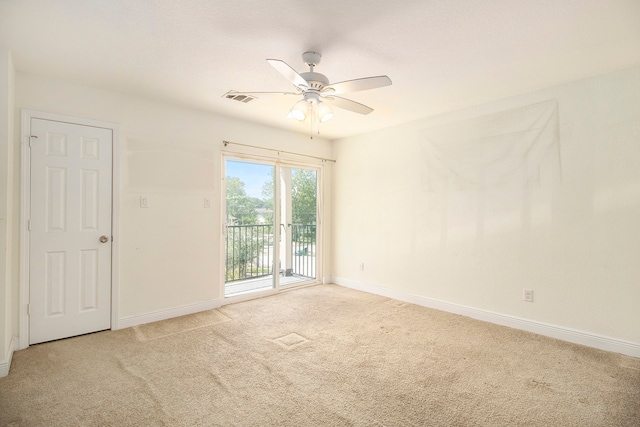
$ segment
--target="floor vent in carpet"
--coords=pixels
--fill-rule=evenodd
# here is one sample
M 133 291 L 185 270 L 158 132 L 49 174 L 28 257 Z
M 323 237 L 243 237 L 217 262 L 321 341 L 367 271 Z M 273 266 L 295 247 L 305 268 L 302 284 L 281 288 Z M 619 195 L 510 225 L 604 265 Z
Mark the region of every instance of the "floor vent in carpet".
M 286 335 L 279 338 L 274 339 L 273 341 L 282 347 L 288 350 L 292 349 L 301 345 L 309 341 L 309 340 L 298 334 L 294 333 L 290 333 Z

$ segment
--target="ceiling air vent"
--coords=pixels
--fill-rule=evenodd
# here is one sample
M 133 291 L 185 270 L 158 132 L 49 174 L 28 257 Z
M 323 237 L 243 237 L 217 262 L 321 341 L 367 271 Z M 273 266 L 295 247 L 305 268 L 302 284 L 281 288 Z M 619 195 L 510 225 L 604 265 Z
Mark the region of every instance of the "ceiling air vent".
M 232 91 L 230 91 L 222 95 L 227 99 L 229 99 L 244 103 L 247 103 L 257 98 L 254 97 L 246 94 L 236 93 Z

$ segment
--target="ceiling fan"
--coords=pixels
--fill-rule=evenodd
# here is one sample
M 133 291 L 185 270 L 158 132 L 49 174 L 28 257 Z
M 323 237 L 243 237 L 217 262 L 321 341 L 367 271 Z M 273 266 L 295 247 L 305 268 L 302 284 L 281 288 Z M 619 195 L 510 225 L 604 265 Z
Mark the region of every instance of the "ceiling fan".
M 268 63 L 272 66 L 295 87 L 296 92 L 247 92 L 229 91 L 224 96 L 231 98 L 240 95 L 268 95 L 272 94 L 295 95 L 302 95 L 302 99 L 296 102 L 289 112 L 289 116 L 301 121 L 310 116 L 315 117 L 321 122 L 326 122 L 334 116 L 331 106 L 362 114 L 369 114 L 374 110 L 366 105 L 335 95 L 351 92 L 362 91 L 387 86 L 393 84 L 387 75 L 349 80 L 331 84 L 329 80 L 325 75 L 315 72 L 314 68 L 320 63 L 321 54 L 314 52 L 305 52 L 302 56 L 304 62 L 309 68 L 308 72 L 299 73 L 282 60 L 274 59 L 267 59 Z

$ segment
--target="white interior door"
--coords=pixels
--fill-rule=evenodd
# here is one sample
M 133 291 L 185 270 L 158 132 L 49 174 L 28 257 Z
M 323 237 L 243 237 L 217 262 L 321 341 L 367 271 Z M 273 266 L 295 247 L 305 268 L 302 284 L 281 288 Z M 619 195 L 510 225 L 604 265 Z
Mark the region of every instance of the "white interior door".
M 29 280 L 29 343 L 33 344 L 111 328 L 111 247 L 112 207 L 112 130 L 49 120 L 31 118 L 31 173 Z

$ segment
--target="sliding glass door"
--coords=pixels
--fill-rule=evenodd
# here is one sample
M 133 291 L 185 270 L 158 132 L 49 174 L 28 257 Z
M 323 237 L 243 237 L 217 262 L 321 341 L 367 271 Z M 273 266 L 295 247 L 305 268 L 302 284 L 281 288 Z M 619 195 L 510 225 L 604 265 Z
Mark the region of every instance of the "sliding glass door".
M 280 174 L 280 181 L 281 227 L 283 235 L 280 251 L 280 262 L 284 267 L 281 285 L 285 286 L 316 279 L 317 204 L 317 171 L 312 169 L 298 168 L 284 166 L 279 168 Z
M 225 239 L 224 244 L 225 266 L 225 279 L 224 296 L 230 297 L 259 292 L 271 291 L 302 284 L 314 283 L 317 279 L 318 249 L 318 169 L 270 162 L 230 158 L 225 158 Z

